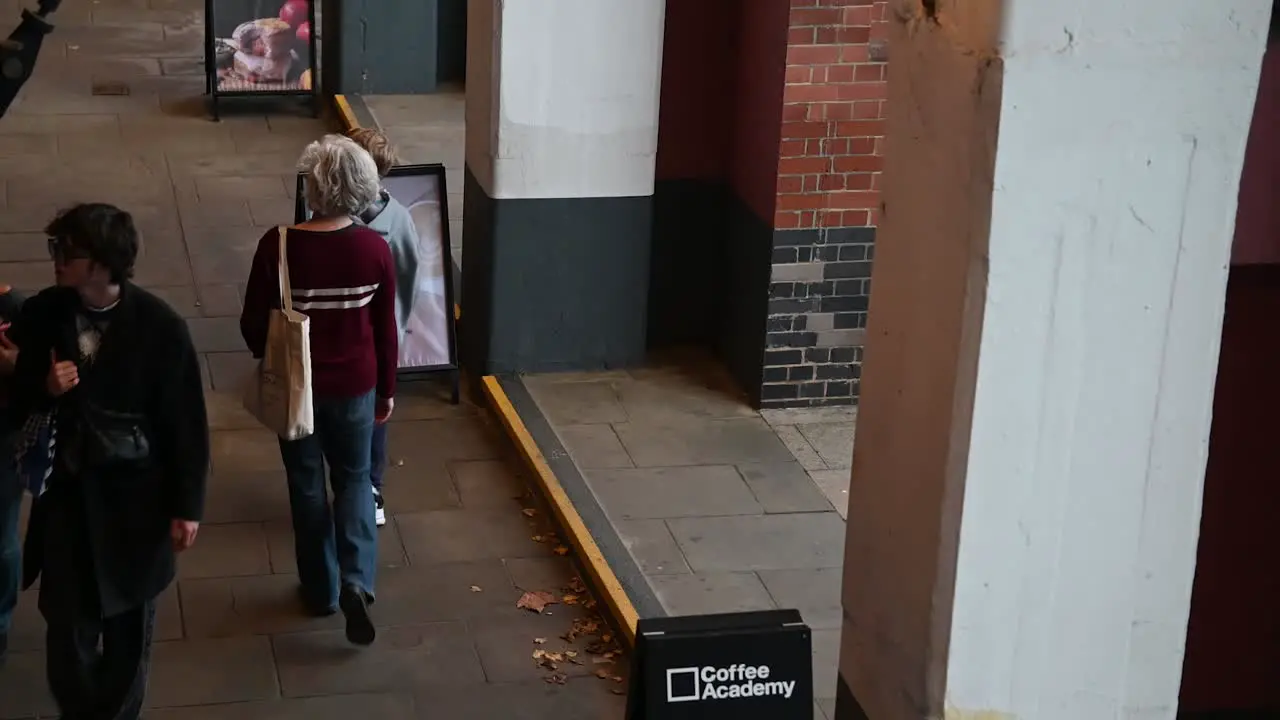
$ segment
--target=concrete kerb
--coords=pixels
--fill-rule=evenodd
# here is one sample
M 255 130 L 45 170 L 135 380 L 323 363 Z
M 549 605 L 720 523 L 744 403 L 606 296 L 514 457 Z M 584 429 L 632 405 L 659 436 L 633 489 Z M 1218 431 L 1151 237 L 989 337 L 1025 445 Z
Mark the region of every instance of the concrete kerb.
M 521 417 L 531 414 L 541 417 L 519 379 L 485 376 L 481 381 L 490 406 L 520 454 L 577 556 L 593 588 L 603 600 L 611 620 L 630 646 L 634 648 L 636 624 L 642 612 L 647 616 L 659 616 L 667 614 L 616 534 L 601 533 L 600 528 L 610 527 L 603 511 L 586 501 L 590 491 L 583 482 L 568 487 L 551 467 L 554 462 L 565 474 L 576 472 L 567 454 L 561 450 L 550 462 L 541 449 L 547 438 L 540 442 Z M 535 428 L 536 434 L 554 433 L 544 420 L 545 428 Z

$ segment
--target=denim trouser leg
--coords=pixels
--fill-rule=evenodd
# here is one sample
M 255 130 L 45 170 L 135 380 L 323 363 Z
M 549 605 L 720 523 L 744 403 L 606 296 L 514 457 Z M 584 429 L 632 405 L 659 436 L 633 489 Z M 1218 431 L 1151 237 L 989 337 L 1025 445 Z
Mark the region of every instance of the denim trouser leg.
M 343 584 L 351 584 L 373 597 L 377 562 L 377 533 L 375 521 L 375 505 L 370 478 L 371 445 L 374 423 L 374 393 L 370 392 L 357 398 L 317 401 L 317 430 L 330 471 L 330 483 L 333 495 L 333 520 L 340 577 Z
M 325 484 L 323 454 L 319 433 L 296 441 L 280 441 L 281 455 L 286 472 L 295 545 L 295 557 L 304 599 L 316 609 L 336 608 L 338 591 L 337 570 L 334 530 Z
M 383 486 L 383 477 L 387 463 L 387 424 L 374 424 L 371 442 L 371 463 L 370 478 L 373 487 L 380 492 Z
M 0 438 L 0 635 L 8 633 L 21 582 L 21 541 L 19 537 L 19 520 L 24 489 L 20 488 L 16 462 L 12 461 L 13 449 L 12 433 L 6 433 L 7 437 Z

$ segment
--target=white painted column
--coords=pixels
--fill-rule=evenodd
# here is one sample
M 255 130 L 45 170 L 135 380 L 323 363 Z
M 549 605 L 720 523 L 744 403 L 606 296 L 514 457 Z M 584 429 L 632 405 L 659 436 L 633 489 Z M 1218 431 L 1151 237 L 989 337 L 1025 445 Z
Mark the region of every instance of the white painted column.
M 467 92 L 467 165 L 493 199 L 541 199 L 652 196 L 654 184 L 665 1 L 659 0 L 469 0 Z
M 848 517 L 841 678 L 870 720 L 970 719 L 995 720 L 1170 720 L 1175 717 L 1192 583 L 1226 280 L 1240 174 L 1268 25 L 1270 0 L 1146 0 L 1079 2 L 938 0 L 932 17 L 921 0 L 895 0 L 888 13 L 892 22 L 887 163 Z M 836 718 L 858 717 L 845 695 Z

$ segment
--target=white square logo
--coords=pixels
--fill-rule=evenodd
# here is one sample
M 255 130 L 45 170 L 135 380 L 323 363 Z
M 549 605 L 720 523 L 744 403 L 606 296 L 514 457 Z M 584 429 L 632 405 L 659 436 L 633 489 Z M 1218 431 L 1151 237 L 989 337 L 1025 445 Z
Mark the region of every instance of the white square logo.
M 666 669 L 667 701 L 670 703 L 696 701 L 700 699 L 700 693 L 698 668 L 694 667 Z M 690 680 L 686 680 L 680 683 L 682 685 L 691 684 L 691 691 L 682 686 L 680 694 L 676 692 L 674 679 L 682 676 L 690 676 Z

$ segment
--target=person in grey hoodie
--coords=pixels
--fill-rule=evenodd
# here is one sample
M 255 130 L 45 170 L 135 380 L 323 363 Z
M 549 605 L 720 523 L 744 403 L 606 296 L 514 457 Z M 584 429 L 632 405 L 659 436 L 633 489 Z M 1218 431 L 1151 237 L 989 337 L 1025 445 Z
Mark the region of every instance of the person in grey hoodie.
M 366 226 L 382 235 L 389 244 L 395 267 L 396 279 L 395 313 L 401 341 L 403 345 L 406 324 L 415 304 L 418 287 L 417 277 L 419 265 L 418 242 L 416 227 L 408 210 L 383 187 L 376 201 L 356 218 Z M 387 424 L 374 425 L 371 447 L 371 477 L 376 506 L 376 523 L 380 527 L 387 522 L 383 494 L 383 478 L 387 464 Z M 348 137 L 366 150 L 373 158 L 381 176 L 385 178 L 392 167 L 399 163 L 394 147 L 383 133 L 369 128 L 354 128 L 347 133 Z

